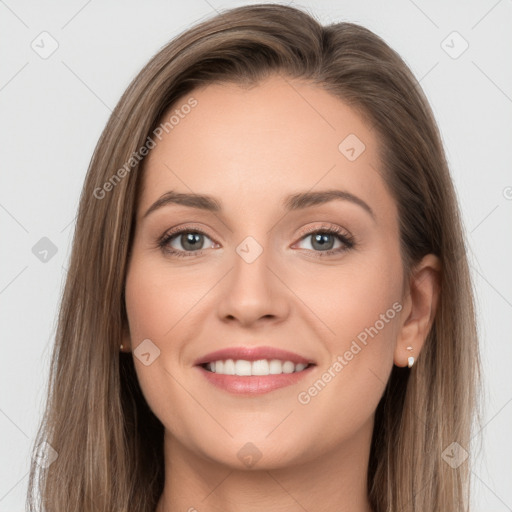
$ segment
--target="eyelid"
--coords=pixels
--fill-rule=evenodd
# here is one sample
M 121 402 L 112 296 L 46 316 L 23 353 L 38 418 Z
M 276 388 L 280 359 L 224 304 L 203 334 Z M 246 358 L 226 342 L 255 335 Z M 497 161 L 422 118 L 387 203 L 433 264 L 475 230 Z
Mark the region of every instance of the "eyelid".
M 213 238 L 203 229 L 199 227 L 193 223 L 192 224 L 184 223 L 186 224 L 176 226 L 164 232 L 164 233 L 159 239 L 159 241 L 164 239 L 170 236 L 181 233 L 185 231 L 196 232 L 204 235 L 213 240 Z
M 336 224 L 332 224 L 324 222 L 319 226 L 310 226 L 301 230 L 297 236 L 301 239 L 308 235 L 320 232 L 327 231 L 334 233 L 339 236 L 348 240 L 353 240 L 354 238 L 350 232 L 346 229 Z
M 300 231 L 298 236 L 303 237 L 306 235 L 326 230 L 327 231 L 335 231 L 339 233 L 337 234 L 342 234 L 349 238 L 352 236 L 347 230 L 337 225 L 323 222 L 320 226 L 310 226 Z
M 310 226 L 300 230 L 297 235 L 300 239 L 309 234 L 324 230 L 330 230 L 339 231 L 339 234 L 344 234 L 348 238 L 352 238 L 349 232 L 343 228 L 340 228 L 339 226 L 324 222 L 319 226 Z M 184 225 L 179 225 L 166 231 L 159 239 L 160 240 L 181 232 L 186 230 L 195 231 L 202 234 L 215 241 L 206 231 L 199 227 L 194 223 L 190 224 L 185 223 Z

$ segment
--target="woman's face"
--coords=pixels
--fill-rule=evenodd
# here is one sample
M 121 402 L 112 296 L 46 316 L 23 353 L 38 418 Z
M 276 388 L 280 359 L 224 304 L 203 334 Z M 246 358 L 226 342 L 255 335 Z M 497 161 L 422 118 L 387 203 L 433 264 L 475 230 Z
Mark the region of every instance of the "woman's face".
M 234 85 L 212 85 L 195 91 L 172 107 L 182 113 L 148 154 L 125 290 L 130 336 L 125 342 L 134 352 L 135 369 L 146 400 L 176 444 L 201 457 L 239 468 L 255 464 L 268 468 L 291 465 L 370 442 L 374 414 L 396 358 L 395 348 L 402 321 L 402 268 L 396 206 L 381 176 L 381 164 L 377 155 L 377 134 L 347 105 L 319 88 L 275 76 L 248 90 Z M 301 371 L 283 375 L 220 375 L 195 364 L 213 351 L 242 348 L 269 347 L 286 351 L 315 364 Z M 294 365 L 270 363 L 270 359 L 287 360 L 288 356 L 270 353 L 251 357 L 265 362 L 224 363 L 221 372 L 253 373 L 297 369 Z M 168 193 L 187 195 L 208 195 L 219 208 L 213 211 L 209 201 L 169 201 L 150 208 Z M 192 96 L 198 102 L 193 108 L 180 109 Z M 159 248 L 159 241 L 168 234 L 174 235 Z M 229 353 L 212 358 L 229 360 Z M 233 352 L 234 362 L 245 357 Z M 329 197 L 324 191 L 338 191 Z

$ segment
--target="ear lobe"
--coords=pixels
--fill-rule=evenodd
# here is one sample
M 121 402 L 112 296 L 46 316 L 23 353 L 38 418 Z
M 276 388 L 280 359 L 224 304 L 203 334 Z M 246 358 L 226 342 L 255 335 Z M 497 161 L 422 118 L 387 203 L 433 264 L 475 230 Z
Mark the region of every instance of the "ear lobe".
M 410 281 L 406 294 L 403 320 L 397 338 L 394 356 L 394 361 L 397 366 L 403 367 L 408 365 L 408 358 L 413 357 L 415 362 L 419 355 L 434 321 L 440 294 L 441 272 L 442 268 L 439 258 L 432 254 L 427 254 L 414 269 Z

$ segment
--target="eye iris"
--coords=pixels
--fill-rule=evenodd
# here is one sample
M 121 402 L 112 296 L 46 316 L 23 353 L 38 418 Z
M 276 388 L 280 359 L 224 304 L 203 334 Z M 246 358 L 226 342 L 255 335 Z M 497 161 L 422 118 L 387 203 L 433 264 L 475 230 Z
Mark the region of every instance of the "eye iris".
M 203 235 L 199 233 L 188 233 L 181 236 L 181 240 L 182 245 L 185 250 L 193 250 L 202 247 L 202 239 Z
M 328 249 L 328 250 L 332 248 L 334 242 L 333 237 L 331 234 L 325 233 L 316 233 L 318 234 L 314 235 L 314 240 L 312 246 L 316 248 L 324 249 Z M 329 243 L 326 239 L 330 237 L 331 238 L 331 242 L 329 245 Z M 319 247 L 315 247 L 315 243 L 319 243 L 320 245 Z M 327 243 L 328 247 L 325 247 Z

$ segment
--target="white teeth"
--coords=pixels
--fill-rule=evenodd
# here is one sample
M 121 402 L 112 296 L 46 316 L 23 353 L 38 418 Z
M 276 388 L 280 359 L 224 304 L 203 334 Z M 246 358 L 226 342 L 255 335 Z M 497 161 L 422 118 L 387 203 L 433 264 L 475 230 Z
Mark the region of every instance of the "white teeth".
M 223 370 L 223 374 L 230 375 L 234 375 L 235 373 L 235 364 L 233 360 L 231 359 L 224 362 L 222 372 Z
M 269 362 L 266 360 L 258 360 L 252 362 L 251 375 L 268 375 L 269 373 Z
M 272 374 L 279 374 L 284 373 L 283 363 L 279 360 L 271 360 L 269 366 L 269 373 Z
M 251 374 L 251 369 L 252 365 L 251 362 L 243 360 L 237 360 L 235 364 L 235 374 L 241 376 L 250 376 Z
M 229 359 L 225 361 L 219 360 L 207 364 L 207 369 L 215 373 L 227 375 L 250 376 L 263 376 L 277 374 L 299 372 L 305 369 L 307 365 L 302 363 L 296 364 L 290 361 L 283 361 L 275 359 L 269 360 L 264 359 L 253 361 Z

